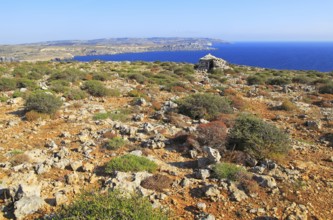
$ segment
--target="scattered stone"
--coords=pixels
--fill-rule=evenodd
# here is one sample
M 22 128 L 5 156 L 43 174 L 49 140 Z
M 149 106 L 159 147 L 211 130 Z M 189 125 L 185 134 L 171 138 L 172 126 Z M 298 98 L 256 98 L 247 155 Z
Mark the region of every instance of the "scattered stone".
M 229 190 L 231 194 L 230 196 L 232 200 L 239 202 L 243 200 L 248 198 L 248 197 L 245 192 L 239 189 L 238 188 L 233 182 L 232 182 L 229 187 Z
M 185 179 L 184 177 L 180 183 L 180 185 L 184 188 L 189 187 L 191 184 L 192 183 L 191 180 L 185 177 Z
M 15 202 L 14 207 L 15 211 L 14 212 L 15 217 L 19 220 L 23 220 L 27 215 L 34 213 L 45 206 L 46 204 L 42 198 L 37 196 L 32 196 L 30 197 L 24 197 L 20 199 L 21 200 Z
M 201 203 L 197 203 L 196 207 L 197 207 L 199 211 L 205 211 L 207 206 L 205 203 L 199 202 Z
M 198 220 L 215 220 L 216 219 L 214 215 L 210 214 L 203 213 L 199 215 L 195 218 Z
M 220 195 L 220 191 L 217 186 L 213 185 L 210 185 L 204 188 L 204 192 L 205 196 L 210 197 L 218 197 Z
M 148 105 L 147 101 L 143 98 L 139 98 L 136 102 L 135 104 L 140 106 L 144 107 Z
M 67 184 L 71 185 L 78 184 L 80 180 L 79 176 L 75 171 L 74 173 L 66 175 L 65 177 L 66 181 Z
M 55 205 L 57 206 L 67 203 L 68 199 L 68 197 L 67 197 L 65 192 L 63 191 L 60 191 L 56 192 L 54 196 L 55 196 Z
M 82 161 L 73 161 L 75 162 L 71 162 L 70 165 L 73 171 L 77 171 L 81 166 L 82 168 Z
M 221 156 L 218 150 L 214 149 L 210 147 L 204 147 L 204 151 L 208 154 L 208 159 L 211 164 L 214 164 L 220 162 L 221 158 Z
M 83 171 L 86 172 L 91 172 L 89 173 L 93 172 L 95 167 L 94 164 L 90 163 L 85 163 L 82 167 Z
M 196 178 L 204 180 L 210 177 L 210 171 L 207 169 L 200 169 L 196 171 L 195 174 Z
M 45 144 L 46 147 L 52 149 L 50 150 L 54 150 L 58 149 L 58 145 L 53 141 L 55 140 L 47 140 Z
M 145 116 L 144 114 L 136 114 L 138 115 L 134 115 L 132 119 L 135 121 L 143 121 Z
M 322 127 L 322 122 L 320 121 L 306 121 L 305 123 L 306 124 L 304 125 L 310 129 L 316 130 L 320 130 Z
M 269 188 L 273 188 L 277 186 L 275 179 L 273 177 L 264 175 L 254 175 L 253 178 L 256 182 L 257 181 L 260 186 Z

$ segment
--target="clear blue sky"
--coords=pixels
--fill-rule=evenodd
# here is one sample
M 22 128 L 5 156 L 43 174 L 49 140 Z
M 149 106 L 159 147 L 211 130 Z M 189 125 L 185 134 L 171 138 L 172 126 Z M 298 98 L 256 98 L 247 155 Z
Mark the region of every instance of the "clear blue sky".
M 333 0 L 0 0 L 0 44 L 35 42 L 51 40 L 108 38 L 115 37 L 170 37 L 174 36 L 185 37 L 208 37 L 219 38 L 230 41 L 333 41 Z

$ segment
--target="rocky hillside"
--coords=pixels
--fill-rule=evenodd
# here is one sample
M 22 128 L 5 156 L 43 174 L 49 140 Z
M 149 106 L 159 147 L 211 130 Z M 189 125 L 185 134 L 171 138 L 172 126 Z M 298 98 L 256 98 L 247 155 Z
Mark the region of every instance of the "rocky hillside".
M 320 219 L 331 219 L 333 214 L 333 95 L 332 74 L 312 71 L 281 71 L 233 65 L 214 57 L 207 56 L 196 66 L 181 63 L 113 62 L 71 63 L 49 62 L 0 64 L 0 126 L 1 130 L 0 147 L 0 187 L 1 219 L 61 219 L 80 215 L 107 219 L 104 212 L 123 220 L 136 212 L 134 219 Z M 126 195 L 136 199 L 125 200 Z

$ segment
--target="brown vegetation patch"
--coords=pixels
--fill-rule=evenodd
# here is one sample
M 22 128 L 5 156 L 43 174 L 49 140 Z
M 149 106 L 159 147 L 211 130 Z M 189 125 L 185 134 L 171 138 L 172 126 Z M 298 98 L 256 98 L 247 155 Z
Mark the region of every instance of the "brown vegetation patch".
M 154 175 L 145 179 L 141 182 L 141 186 L 147 189 L 155 190 L 156 191 L 160 191 L 160 192 L 166 189 L 170 188 L 173 181 L 168 177 L 164 175 L 159 174 L 155 174 L 157 175 Z

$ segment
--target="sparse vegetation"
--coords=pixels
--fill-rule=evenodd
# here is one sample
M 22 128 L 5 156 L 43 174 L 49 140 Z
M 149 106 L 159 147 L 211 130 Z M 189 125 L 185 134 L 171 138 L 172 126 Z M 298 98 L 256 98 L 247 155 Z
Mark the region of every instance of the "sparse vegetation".
M 223 113 L 232 113 L 232 109 L 229 102 L 226 98 L 220 96 L 207 93 L 205 94 L 197 94 L 188 96 L 178 101 L 179 107 L 179 111 L 180 113 L 188 116 L 194 119 L 198 119 L 202 118 L 210 120 L 217 116 L 218 114 Z
M 328 83 L 319 87 L 319 93 L 324 94 L 333 94 L 333 82 L 329 83 Z
M 226 148 L 225 144 L 227 139 L 227 128 L 225 124 L 223 122 L 219 121 L 215 121 L 208 123 L 199 125 L 197 129 L 197 138 L 199 142 L 202 146 L 209 146 L 221 150 L 219 151 L 224 151 Z
M 81 90 L 82 89 L 72 89 L 70 90 L 65 92 L 64 97 L 69 100 L 79 100 L 83 99 L 87 97 L 87 93 L 86 92 Z
M 122 147 L 126 144 L 126 142 L 123 138 L 119 137 L 114 137 L 104 144 L 104 148 L 106 148 L 108 150 L 116 150 Z
M 92 80 L 85 82 L 82 88 L 84 90 L 85 90 L 91 95 L 99 97 L 107 96 L 111 93 L 110 92 L 100 81 L 93 80 Z
M 35 111 L 39 113 L 53 114 L 54 113 L 61 107 L 62 103 L 62 101 L 57 97 L 51 94 L 43 92 L 36 92 L 28 96 L 28 97 L 26 101 L 25 106 L 26 111 Z
M 75 202 L 61 210 L 52 217 L 53 220 L 70 219 L 113 219 L 126 220 L 130 219 L 135 220 L 168 220 L 168 215 L 160 209 L 154 209 L 147 198 L 144 198 L 138 195 L 134 194 L 130 196 L 127 196 L 122 193 L 118 191 L 111 191 L 105 194 L 93 193 L 85 193 L 78 198 Z
M 6 78 L 2 77 L 4 78 L 0 78 L 0 91 L 8 91 L 15 90 L 17 86 L 17 83 L 15 79 L 10 78 Z
M 166 189 L 170 188 L 173 181 L 167 176 L 159 174 L 155 174 L 157 175 L 154 175 L 145 179 L 141 182 L 141 186 L 147 189 L 155 190 L 158 191 L 162 191 L 165 189 Z
M 237 180 L 238 175 L 240 175 L 240 173 L 244 173 L 246 172 L 244 168 L 240 167 L 235 164 L 229 163 L 217 163 L 213 168 L 214 173 L 218 179 L 228 179 L 233 181 Z
M 273 157 L 277 155 L 282 155 L 287 153 L 290 147 L 289 140 L 288 136 L 283 132 L 275 126 L 264 121 L 251 115 L 243 114 L 237 118 L 234 127 L 231 129 L 229 137 L 229 149 L 234 149 L 244 151 L 256 158 L 260 159 Z
M 137 156 L 130 154 L 128 154 L 123 156 L 112 159 L 111 161 L 107 163 L 105 171 L 108 173 L 113 173 L 114 171 L 131 172 L 136 172 L 145 171 L 152 172 L 156 171 L 157 167 L 156 163 L 144 157 Z

